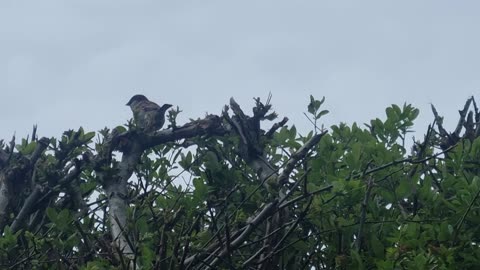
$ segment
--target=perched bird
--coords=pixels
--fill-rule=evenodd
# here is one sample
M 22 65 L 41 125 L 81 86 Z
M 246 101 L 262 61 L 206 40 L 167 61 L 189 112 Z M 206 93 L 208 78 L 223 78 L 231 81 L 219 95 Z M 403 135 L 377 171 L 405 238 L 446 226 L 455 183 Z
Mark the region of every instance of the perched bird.
M 135 123 L 138 128 L 147 133 L 155 131 L 159 129 L 164 125 L 165 119 L 165 112 L 173 105 L 169 104 L 165 104 L 161 107 L 155 103 L 149 100 L 143 95 L 138 94 L 132 97 L 126 105 L 130 107 L 133 113 Z

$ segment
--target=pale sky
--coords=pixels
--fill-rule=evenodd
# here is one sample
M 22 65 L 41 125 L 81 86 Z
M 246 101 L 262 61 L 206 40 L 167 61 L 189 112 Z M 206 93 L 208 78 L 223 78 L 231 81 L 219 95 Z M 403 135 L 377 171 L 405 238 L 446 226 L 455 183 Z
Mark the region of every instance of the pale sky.
M 433 120 L 429 107 L 432 102 L 444 117 L 448 127 L 452 129 L 458 118 L 458 111 L 469 96 L 478 95 L 480 87 L 480 1 L 470 1 L 237 1 L 34 1 L 0 0 L 0 138 L 9 140 L 15 131 L 19 139 L 30 133 L 33 124 L 38 124 L 40 136 L 60 136 L 63 131 L 81 126 L 90 131 L 125 123 L 131 115 L 126 103 L 133 94 L 142 93 L 155 102 L 177 104 L 183 111 L 180 124 L 190 118 L 203 117 L 206 112 L 218 114 L 232 95 L 249 113 L 255 96 L 266 98 L 270 91 L 273 95 L 272 102 L 276 111 L 302 130 L 311 128 L 303 115 L 310 93 L 318 98 L 326 96 L 325 108 L 332 112 L 324 118 L 326 126 L 341 122 L 365 123 L 376 117 L 384 118 L 384 109 L 391 104 L 411 103 L 421 110 L 417 130 L 422 136 L 425 126 Z

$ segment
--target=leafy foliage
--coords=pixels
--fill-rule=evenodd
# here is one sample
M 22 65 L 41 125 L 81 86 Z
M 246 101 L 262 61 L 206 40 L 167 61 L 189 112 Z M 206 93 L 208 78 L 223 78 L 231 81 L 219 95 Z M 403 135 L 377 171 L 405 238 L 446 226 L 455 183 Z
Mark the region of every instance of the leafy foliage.
M 480 199 L 480 136 L 459 136 L 447 146 L 440 122 L 429 127 L 422 142 L 414 142 L 411 150 L 406 147 L 407 134 L 412 130 L 419 111 L 406 103 L 402 108 L 394 104 L 386 109 L 386 120 L 374 119 L 364 128 L 355 123 L 334 125 L 296 162 L 285 184 L 272 177 L 262 178 L 262 172 L 253 168 L 254 160 L 245 158 L 241 136 L 233 134 L 198 136 L 178 142 L 171 141 L 146 149 L 140 157 L 128 186 L 127 221 L 124 231 L 132 248 L 135 266 L 144 269 L 202 269 L 212 265 L 219 269 L 241 269 L 273 267 L 283 269 L 473 269 L 480 265 Z M 0 240 L 0 263 L 2 269 L 108 269 L 129 268 L 128 259 L 115 246 L 107 216 L 109 195 L 101 186 L 107 185 L 97 172 L 101 166 L 103 173 L 115 175 L 119 169 L 114 155 L 111 163 L 91 163 L 92 156 L 103 153 L 111 132 L 104 130 L 92 150 L 94 132 L 85 133 L 81 127 L 78 131 L 68 131 L 59 139 L 51 139 L 46 150 L 32 166 L 30 173 L 17 176 L 35 180 L 33 185 L 26 180 L 14 190 L 20 190 L 14 204 L 9 204 L 9 214 L 2 217 L 2 236 Z M 261 130 L 262 157 L 279 177 L 288 165 L 320 130 L 316 123 L 329 112 L 321 109 L 325 99 L 317 100 L 311 95 L 307 111 L 314 129 L 304 136 L 293 126 L 281 126 L 269 137 Z M 16 146 L 17 156 L 0 163 L 1 179 L 5 182 L 9 173 L 32 157 L 40 142 L 33 137 Z M 30 196 L 41 185 L 41 192 L 28 219 L 20 225 L 13 225 Z M 80 168 L 72 180 L 66 181 L 74 168 Z M 14 152 L 2 144 L 5 154 Z M 480 119 L 476 104 L 473 113 Z M 465 123 L 465 134 L 472 134 Z M 472 129 L 479 130 L 478 119 Z M 117 132 L 128 132 L 123 126 Z M 277 115 L 271 114 L 267 119 L 271 120 Z M 272 232 L 268 226 L 276 226 Z

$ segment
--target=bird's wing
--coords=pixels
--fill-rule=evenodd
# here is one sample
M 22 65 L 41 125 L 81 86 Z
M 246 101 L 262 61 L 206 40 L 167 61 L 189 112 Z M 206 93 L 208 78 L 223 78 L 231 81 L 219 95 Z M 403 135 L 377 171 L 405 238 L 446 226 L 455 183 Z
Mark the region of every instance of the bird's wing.
M 149 102 L 143 102 L 141 105 L 142 109 L 145 111 L 156 111 L 160 109 L 160 106 L 153 102 L 147 101 Z

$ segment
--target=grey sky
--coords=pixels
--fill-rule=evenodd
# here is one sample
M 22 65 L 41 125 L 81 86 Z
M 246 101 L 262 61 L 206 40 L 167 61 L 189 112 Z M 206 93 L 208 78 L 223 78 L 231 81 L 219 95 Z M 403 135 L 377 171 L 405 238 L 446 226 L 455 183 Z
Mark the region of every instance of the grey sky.
M 421 109 L 417 130 L 421 131 L 432 119 L 428 103 L 434 103 L 451 127 L 466 99 L 477 94 L 480 84 L 479 1 L 176 1 L 17 1 L 1 0 L 0 8 L 0 138 L 9 139 L 15 130 L 20 138 L 30 132 L 33 124 L 38 123 L 40 136 L 59 136 L 63 130 L 84 126 L 88 131 L 125 123 L 131 114 L 125 104 L 134 93 L 142 93 L 158 103 L 168 102 L 179 106 L 184 111 L 182 119 L 203 117 L 206 112 L 218 114 L 232 95 L 246 108 L 252 106 L 255 95 L 265 99 L 270 91 L 273 95 L 273 103 L 277 112 L 302 128 L 310 128 L 304 116 L 309 93 L 319 98 L 326 96 L 325 106 L 332 112 L 324 119 L 327 125 L 342 121 L 363 123 L 374 117 L 383 117 L 385 108 L 392 103 L 401 104 L 408 102 Z

